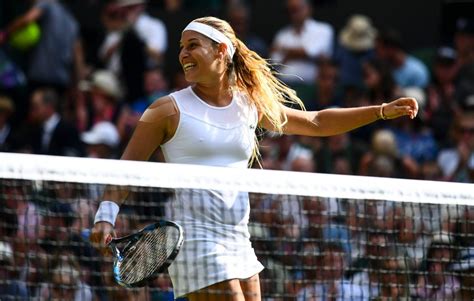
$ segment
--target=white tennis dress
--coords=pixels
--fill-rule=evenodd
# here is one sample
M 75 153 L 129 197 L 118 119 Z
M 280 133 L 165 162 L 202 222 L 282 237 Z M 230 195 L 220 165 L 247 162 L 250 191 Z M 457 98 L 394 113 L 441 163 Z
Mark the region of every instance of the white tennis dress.
M 168 218 L 180 224 L 184 230 L 184 244 L 176 259 L 168 269 L 173 283 L 175 298 L 228 279 L 244 279 L 259 273 L 263 268 L 262 264 L 258 261 L 250 242 L 248 223 L 250 207 L 247 193 L 232 191 L 181 189 L 176 191 L 176 197 L 169 205 L 167 212 Z M 161 146 L 166 162 L 177 163 L 246 168 L 255 144 L 255 129 L 258 122 L 258 115 L 255 106 L 251 104 L 243 94 L 235 93 L 231 103 L 225 107 L 212 107 L 201 99 L 189 87 L 171 94 L 180 112 L 179 121 L 175 134 L 168 142 Z

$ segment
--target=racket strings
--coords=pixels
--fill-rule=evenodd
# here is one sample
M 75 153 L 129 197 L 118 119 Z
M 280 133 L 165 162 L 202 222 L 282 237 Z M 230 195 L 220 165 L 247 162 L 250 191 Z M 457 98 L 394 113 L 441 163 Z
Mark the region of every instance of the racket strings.
M 125 254 L 120 269 L 120 277 L 123 282 L 132 284 L 138 282 L 147 278 L 163 265 L 167 260 L 174 248 L 177 234 L 175 229 L 168 227 L 164 229 L 160 228 L 144 234 Z

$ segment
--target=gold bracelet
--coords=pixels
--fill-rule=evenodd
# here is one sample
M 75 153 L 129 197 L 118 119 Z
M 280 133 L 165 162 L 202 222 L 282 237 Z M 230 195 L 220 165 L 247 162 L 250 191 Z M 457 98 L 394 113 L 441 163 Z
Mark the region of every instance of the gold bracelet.
M 387 118 L 387 117 L 384 113 L 384 108 L 386 105 L 386 103 L 382 103 L 380 107 L 379 115 L 382 120 L 386 120 Z

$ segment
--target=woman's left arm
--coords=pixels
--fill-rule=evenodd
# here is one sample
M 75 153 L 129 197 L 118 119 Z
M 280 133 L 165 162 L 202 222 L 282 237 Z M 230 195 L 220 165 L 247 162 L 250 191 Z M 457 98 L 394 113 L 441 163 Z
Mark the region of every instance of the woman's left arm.
M 418 110 L 418 106 L 417 101 L 413 98 L 400 98 L 389 103 L 380 105 L 348 108 L 332 108 L 319 111 L 305 111 L 297 110 L 285 107 L 284 111 L 288 119 L 283 130 L 285 134 L 291 134 L 311 136 L 329 136 L 341 134 L 371 123 L 380 119 L 392 119 L 407 115 L 412 119 L 416 117 Z M 272 130 L 273 126 L 264 117 L 261 122 L 262 126 L 267 129 Z

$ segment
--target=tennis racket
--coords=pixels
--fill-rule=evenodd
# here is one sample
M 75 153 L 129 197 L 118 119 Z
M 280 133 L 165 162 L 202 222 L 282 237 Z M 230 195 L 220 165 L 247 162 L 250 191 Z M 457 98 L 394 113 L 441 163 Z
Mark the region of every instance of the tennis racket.
M 127 287 L 135 287 L 144 286 L 147 281 L 154 278 L 171 264 L 178 254 L 183 242 L 183 231 L 180 225 L 173 222 L 163 220 L 147 226 L 138 232 L 119 238 L 112 239 L 108 244 L 114 255 L 113 273 L 115 281 L 122 286 Z

